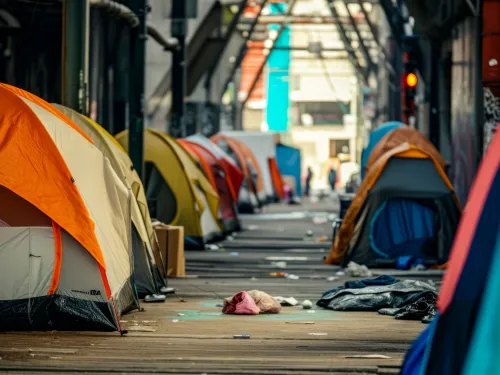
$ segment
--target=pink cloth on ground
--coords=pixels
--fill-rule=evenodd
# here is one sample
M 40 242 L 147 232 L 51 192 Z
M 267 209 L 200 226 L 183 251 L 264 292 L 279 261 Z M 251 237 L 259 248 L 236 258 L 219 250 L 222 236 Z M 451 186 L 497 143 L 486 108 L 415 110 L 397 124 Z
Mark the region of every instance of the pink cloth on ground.
M 230 299 L 225 299 L 224 302 L 223 313 L 227 314 L 250 315 L 259 315 L 260 311 L 253 299 L 247 292 L 243 291 L 236 294 Z

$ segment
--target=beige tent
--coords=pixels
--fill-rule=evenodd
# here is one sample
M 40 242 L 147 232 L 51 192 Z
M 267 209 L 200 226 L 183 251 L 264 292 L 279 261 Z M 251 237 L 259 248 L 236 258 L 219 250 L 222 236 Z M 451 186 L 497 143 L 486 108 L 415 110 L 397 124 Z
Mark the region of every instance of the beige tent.
M 91 140 L 66 116 L 36 96 L 7 85 L 0 84 L 0 161 L 0 281 L 0 330 L 59 330 L 76 329 L 120 330 L 120 314 L 138 305 L 133 289 L 132 278 L 130 201 L 131 193 L 121 181 L 106 157 L 93 145 Z
M 161 255 L 153 253 L 153 249 L 158 249 L 152 245 L 156 238 L 152 227 L 143 186 L 141 181 L 131 162 L 130 158 L 114 138 L 103 128 L 92 120 L 66 107 L 56 104 L 52 104 L 66 115 L 93 140 L 95 146 L 107 157 L 123 183 L 131 189 L 133 193 L 131 205 L 131 213 L 133 225 L 132 241 L 134 253 L 134 280 L 139 297 L 143 298 L 147 295 L 158 294 L 166 287 L 165 282 L 160 273 L 162 266 L 158 267 L 156 262 L 161 262 Z

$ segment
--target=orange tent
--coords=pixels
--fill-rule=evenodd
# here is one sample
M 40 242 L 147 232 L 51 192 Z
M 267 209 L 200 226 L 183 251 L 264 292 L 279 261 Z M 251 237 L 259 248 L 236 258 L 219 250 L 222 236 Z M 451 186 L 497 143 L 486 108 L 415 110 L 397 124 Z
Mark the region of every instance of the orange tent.
M 440 240 L 447 241 L 441 247 L 442 254 L 438 258 L 441 263 L 446 262 L 449 249 L 445 249 L 449 242 L 450 247 L 453 238 L 448 235 L 455 232 L 460 211 L 460 207 L 452 186 L 442 168 L 439 160 L 434 157 L 437 152 L 432 144 L 419 141 L 423 149 L 406 142 L 388 150 L 373 163 L 369 169 L 367 175 L 346 214 L 328 255 L 324 263 L 331 264 L 347 263 L 350 259 L 360 264 L 359 259 L 372 260 L 374 254 L 367 254 L 363 257 L 356 257 L 356 253 L 363 246 L 362 252 L 371 252 L 370 248 L 373 234 L 373 218 L 380 213 L 380 207 L 391 199 L 406 199 L 416 201 L 425 199 L 429 201 L 443 199 L 445 203 L 436 203 L 441 211 L 440 219 L 447 230 L 447 235 Z M 416 175 L 420 171 L 425 171 L 425 175 Z M 371 239 L 363 242 L 363 236 Z M 382 144 L 388 145 L 389 141 Z
M 184 139 L 178 139 L 178 143 L 182 145 L 189 153 L 199 161 L 203 170 L 210 181 L 214 189 L 218 192 L 220 200 L 220 208 L 224 229 L 228 234 L 241 229 L 236 210 L 236 202 L 231 191 L 231 184 L 228 175 L 224 172 L 224 168 L 217 157 L 200 144 Z

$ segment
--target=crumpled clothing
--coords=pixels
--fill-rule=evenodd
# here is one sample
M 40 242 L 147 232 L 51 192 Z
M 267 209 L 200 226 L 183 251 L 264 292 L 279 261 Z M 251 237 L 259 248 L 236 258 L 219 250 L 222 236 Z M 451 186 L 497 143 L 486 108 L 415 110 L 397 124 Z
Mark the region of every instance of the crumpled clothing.
M 247 292 L 253 299 L 255 303 L 260 310 L 260 313 L 276 314 L 280 312 L 282 308 L 280 303 L 274 298 L 268 294 L 262 291 L 256 290 L 252 290 Z
M 378 286 L 391 285 L 395 283 L 399 282 L 399 280 L 389 275 L 381 275 L 374 279 L 354 280 L 346 281 L 343 286 L 338 287 L 327 291 L 323 293 L 322 298 L 318 300 L 316 304 L 321 307 L 328 308 L 328 305 L 331 299 L 329 296 L 333 296 L 337 291 L 347 289 L 357 289 L 364 288 L 370 286 Z
M 243 291 L 236 294 L 231 298 L 224 299 L 223 313 L 227 314 L 250 315 L 258 315 L 260 312 L 260 310 L 251 296 L 247 292 Z
M 370 286 L 356 289 L 339 289 L 323 295 L 317 304 L 326 308 L 338 311 L 377 311 L 384 308 L 400 308 L 415 302 L 422 297 L 423 293 L 431 293 L 437 297 L 437 291 L 430 285 L 420 281 L 410 280 L 407 280 L 387 285 Z
M 257 290 L 253 290 L 249 291 L 242 291 L 229 298 L 224 299 L 223 313 L 227 314 L 250 315 L 257 315 L 261 313 L 279 313 L 281 310 L 281 305 L 275 298 L 264 292 Z

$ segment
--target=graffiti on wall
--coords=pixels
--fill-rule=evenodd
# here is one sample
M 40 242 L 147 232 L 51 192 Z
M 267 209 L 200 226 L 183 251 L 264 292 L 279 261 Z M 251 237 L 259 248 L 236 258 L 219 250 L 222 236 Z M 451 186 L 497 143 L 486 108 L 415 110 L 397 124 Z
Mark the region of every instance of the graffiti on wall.
M 489 88 L 484 88 L 484 119 L 483 148 L 483 153 L 486 151 L 490 143 L 494 133 L 500 121 L 500 100 L 493 94 Z

